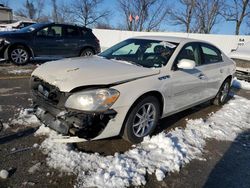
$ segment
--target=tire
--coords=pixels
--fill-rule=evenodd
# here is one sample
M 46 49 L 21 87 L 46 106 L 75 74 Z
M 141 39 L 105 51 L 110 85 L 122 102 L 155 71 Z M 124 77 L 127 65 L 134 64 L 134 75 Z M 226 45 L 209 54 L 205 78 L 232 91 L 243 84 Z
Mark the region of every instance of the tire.
M 158 122 L 160 115 L 160 106 L 159 102 L 156 98 L 152 96 L 148 96 L 139 101 L 133 108 L 129 111 L 124 124 L 123 137 L 126 140 L 132 143 L 138 143 L 142 141 L 145 136 L 152 134 Z
M 229 93 L 230 89 L 230 79 L 226 79 L 221 86 L 215 98 L 211 101 L 212 103 L 213 104 L 219 106 L 220 106 L 226 103 Z
M 30 59 L 30 55 L 28 49 L 23 46 L 16 46 L 14 47 L 9 50 L 9 55 L 8 53 L 10 61 L 17 65 L 24 65 L 28 63 Z
M 92 50 L 93 49 L 87 48 L 81 51 L 80 56 L 93 56 L 94 55 L 94 51 Z

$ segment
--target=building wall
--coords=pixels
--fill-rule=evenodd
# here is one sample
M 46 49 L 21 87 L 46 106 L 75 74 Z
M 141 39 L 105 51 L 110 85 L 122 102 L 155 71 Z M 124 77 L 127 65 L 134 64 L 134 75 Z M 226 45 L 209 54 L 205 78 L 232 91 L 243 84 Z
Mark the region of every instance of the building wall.
M 131 31 L 111 30 L 97 29 L 93 29 L 93 32 L 100 41 L 100 44 L 103 50 L 123 40 L 136 36 L 148 36 L 148 35 L 152 36 L 156 35 L 165 36 L 171 36 L 184 37 L 198 39 L 206 41 L 212 43 L 218 47 L 227 54 L 229 54 L 230 53 L 232 49 L 236 49 L 239 45 L 244 45 L 244 43 L 250 42 L 250 36 L 240 35 L 241 36 L 230 35 L 226 35 L 204 34 L 192 34 L 177 32 L 135 32 Z
M 0 10 L 0 22 L 3 23 L 10 23 L 11 22 L 13 18 L 12 15 L 12 11 L 11 10 L 1 9 Z

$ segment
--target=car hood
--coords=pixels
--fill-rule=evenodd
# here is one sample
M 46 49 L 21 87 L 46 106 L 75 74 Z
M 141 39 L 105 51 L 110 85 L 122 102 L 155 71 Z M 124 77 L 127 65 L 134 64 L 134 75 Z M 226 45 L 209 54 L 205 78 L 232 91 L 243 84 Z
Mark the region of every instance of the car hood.
M 38 67 L 31 75 L 39 78 L 48 83 L 57 87 L 64 92 L 69 92 L 73 89 L 83 86 L 106 85 L 115 84 L 129 81 L 157 74 L 159 74 L 159 69 L 146 68 L 138 66 L 124 62 L 114 60 L 110 60 L 98 56 L 86 57 L 70 58 L 46 63 Z
M 21 32 L 14 30 L 16 31 L 1 31 L 0 34 L 0 38 L 9 37 L 15 36 L 16 37 L 20 37 L 26 34 Z

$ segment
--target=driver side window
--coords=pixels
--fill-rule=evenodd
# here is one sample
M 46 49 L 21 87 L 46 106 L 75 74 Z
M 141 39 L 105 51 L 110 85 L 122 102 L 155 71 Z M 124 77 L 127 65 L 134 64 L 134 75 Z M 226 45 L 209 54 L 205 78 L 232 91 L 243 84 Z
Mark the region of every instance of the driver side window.
M 46 27 L 40 30 L 36 33 L 37 36 L 44 37 L 61 37 L 62 35 L 62 27 L 60 26 L 48 26 L 50 27 Z

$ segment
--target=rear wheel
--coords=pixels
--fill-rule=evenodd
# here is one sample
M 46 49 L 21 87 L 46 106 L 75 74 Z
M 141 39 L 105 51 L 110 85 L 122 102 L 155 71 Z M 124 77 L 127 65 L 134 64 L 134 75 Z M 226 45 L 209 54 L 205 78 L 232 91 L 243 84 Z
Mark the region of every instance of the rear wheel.
M 24 65 L 28 63 L 30 58 L 29 52 L 28 51 L 25 47 L 21 46 L 16 46 L 12 48 L 9 51 L 9 58 L 11 61 L 12 62 L 17 65 Z
M 88 48 L 84 49 L 80 54 L 80 56 L 93 56 L 94 55 L 94 51 L 92 49 Z
M 126 119 L 124 127 L 123 138 L 127 140 L 132 143 L 138 143 L 142 141 L 144 137 L 151 134 L 154 130 L 158 122 L 160 114 L 160 106 L 158 101 L 155 97 L 151 96 L 148 96 L 143 99 L 137 103 L 129 113 Z
M 222 105 L 226 103 L 229 93 L 230 89 L 230 79 L 226 79 L 223 83 L 219 90 L 219 91 L 216 96 L 212 101 L 213 104 L 218 105 Z

